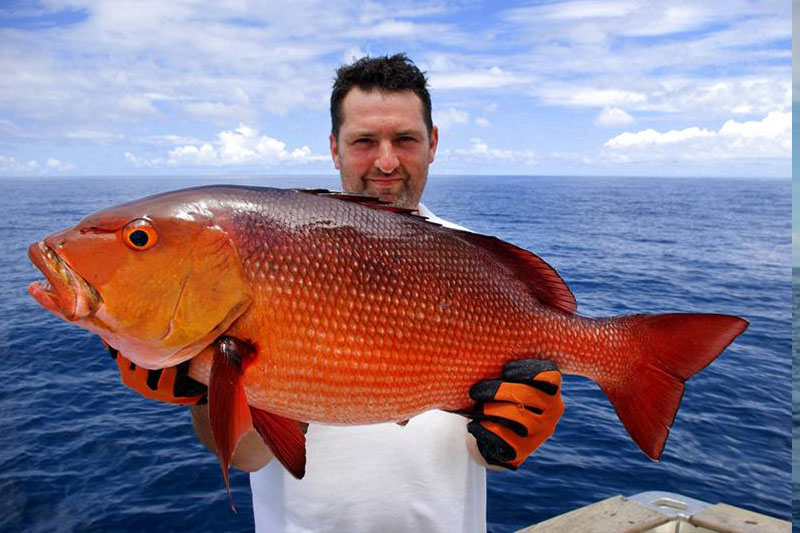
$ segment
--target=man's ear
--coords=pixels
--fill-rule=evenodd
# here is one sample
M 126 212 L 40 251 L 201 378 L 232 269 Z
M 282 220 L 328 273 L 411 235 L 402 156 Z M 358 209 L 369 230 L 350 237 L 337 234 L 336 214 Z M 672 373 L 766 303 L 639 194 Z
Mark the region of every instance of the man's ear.
M 336 138 L 332 132 L 329 137 L 330 149 L 333 161 L 336 169 L 340 171 L 340 162 L 338 152 L 338 146 Z
M 431 132 L 430 137 L 429 151 L 428 160 L 428 164 L 433 163 L 435 156 L 436 150 L 438 146 L 438 126 L 434 125 Z

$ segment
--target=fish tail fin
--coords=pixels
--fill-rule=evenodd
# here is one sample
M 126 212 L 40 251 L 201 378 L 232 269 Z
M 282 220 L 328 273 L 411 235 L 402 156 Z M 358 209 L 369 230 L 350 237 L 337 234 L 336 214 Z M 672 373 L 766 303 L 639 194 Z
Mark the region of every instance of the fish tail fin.
M 659 460 L 682 399 L 685 381 L 711 363 L 748 325 L 747 321 L 736 316 L 713 314 L 664 314 L 660 315 L 639 315 L 620 317 L 615 320 L 632 334 L 634 345 L 631 349 L 638 354 L 639 363 L 633 367 L 629 375 L 609 383 L 599 382 L 601 389 L 606 393 L 628 433 L 644 453 L 653 460 Z

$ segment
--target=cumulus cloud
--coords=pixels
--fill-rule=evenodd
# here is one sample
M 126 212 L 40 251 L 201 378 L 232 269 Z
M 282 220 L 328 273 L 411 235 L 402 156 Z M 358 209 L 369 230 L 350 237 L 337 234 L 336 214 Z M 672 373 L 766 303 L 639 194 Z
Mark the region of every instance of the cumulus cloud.
M 622 109 L 615 107 L 605 107 L 599 115 L 595 118 L 594 123 L 596 126 L 603 127 L 617 127 L 630 125 L 634 122 L 634 118 Z
M 653 129 L 647 129 L 634 132 L 625 132 L 606 141 L 604 145 L 609 150 L 608 155 L 619 161 L 626 161 L 633 157 L 640 157 L 644 155 L 649 159 L 660 159 L 669 158 L 689 160 L 694 159 L 706 159 L 791 158 L 792 153 L 791 122 L 791 113 L 774 111 L 759 121 L 740 122 L 733 120 L 728 120 L 716 131 L 694 126 L 679 130 L 660 132 Z
M 125 161 L 133 165 L 138 168 L 149 168 L 162 166 L 164 163 L 164 159 L 159 157 L 150 158 L 137 156 L 127 150 L 124 154 Z
M 151 167 L 164 165 L 175 166 L 243 166 L 248 165 L 271 166 L 281 163 L 302 164 L 329 160 L 329 155 L 315 155 L 307 145 L 289 150 L 285 142 L 265 135 L 261 135 L 258 129 L 241 123 L 236 129 L 219 132 L 216 141 L 211 141 L 180 145 L 170 150 L 166 157 L 145 158 L 129 152 L 124 153 L 126 161 L 138 167 Z
M 468 148 L 463 148 L 445 149 L 438 154 L 445 159 L 457 158 L 462 161 L 501 162 L 512 162 L 524 165 L 529 165 L 535 162 L 537 158 L 534 152 L 530 150 L 521 150 L 507 149 L 492 147 L 485 141 L 477 137 L 470 139 Z
M 10 174 L 15 173 L 26 174 L 30 173 L 45 174 L 52 171 L 59 172 L 69 172 L 75 170 L 76 166 L 70 163 L 65 163 L 55 158 L 50 157 L 45 159 L 43 163 L 33 159 L 26 161 L 28 162 L 19 161 L 14 157 L 0 155 L 0 173 Z

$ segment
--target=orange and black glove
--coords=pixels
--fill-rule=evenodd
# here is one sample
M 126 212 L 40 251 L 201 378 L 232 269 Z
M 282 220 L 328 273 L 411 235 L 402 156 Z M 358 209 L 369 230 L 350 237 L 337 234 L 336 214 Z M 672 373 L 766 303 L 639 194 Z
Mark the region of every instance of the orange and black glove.
M 156 370 L 149 370 L 138 366 L 122 355 L 114 348 L 104 342 L 104 344 L 117 364 L 123 384 L 138 392 L 143 396 L 150 399 L 180 405 L 199 405 L 207 402 L 207 386 L 188 376 L 190 362 L 186 361 L 174 367 Z
M 515 470 L 554 432 L 557 423 L 564 411 L 564 405 L 560 395 L 561 375 L 556 365 L 549 361 L 533 359 L 523 359 L 507 363 L 503 368 L 502 379 L 482 380 L 471 387 L 470 396 L 476 403 L 468 430 L 475 438 L 479 451 L 487 463 Z

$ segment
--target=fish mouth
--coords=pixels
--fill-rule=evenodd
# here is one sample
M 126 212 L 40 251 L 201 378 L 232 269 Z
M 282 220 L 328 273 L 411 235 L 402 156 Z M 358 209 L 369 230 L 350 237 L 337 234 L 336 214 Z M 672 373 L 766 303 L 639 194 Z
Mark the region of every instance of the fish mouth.
M 45 308 L 69 321 L 73 321 L 89 317 L 94 315 L 103 302 L 99 293 L 78 274 L 51 248 L 43 242 L 32 243 L 28 250 L 28 256 L 31 261 L 44 275 L 46 279 L 35 281 L 29 285 L 28 290 L 32 297 Z

